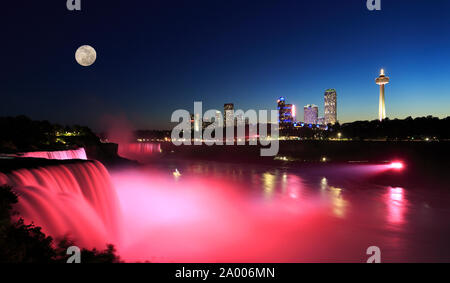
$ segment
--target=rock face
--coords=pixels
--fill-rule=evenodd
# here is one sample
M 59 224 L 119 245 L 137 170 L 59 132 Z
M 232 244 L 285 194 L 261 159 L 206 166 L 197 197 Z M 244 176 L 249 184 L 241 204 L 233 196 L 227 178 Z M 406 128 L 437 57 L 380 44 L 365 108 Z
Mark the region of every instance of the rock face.
M 101 160 L 101 161 L 110 160 L 120 157 L 118 155 L 118 145 L 114 143 L 99 143 L 101 144 L 91 145 L 87 145 L 85 148 L 88 159 Z

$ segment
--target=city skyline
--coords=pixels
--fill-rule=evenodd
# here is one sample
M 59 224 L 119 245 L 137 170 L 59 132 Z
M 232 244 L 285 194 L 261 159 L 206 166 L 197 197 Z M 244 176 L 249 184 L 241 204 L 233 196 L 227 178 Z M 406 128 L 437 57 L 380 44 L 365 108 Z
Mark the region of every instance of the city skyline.
M 274 109 L 273 100 L 280 96 L 288 97 L 292 105 L 323 104 L 323 90 L 330 88 L 336 89 L 339 95 L 337 110 L 340 124 L 360 120 L 374 120 L 378 118 L 379 91 L 372 81 L 382 67 L 395 81 L 389 87 L 389 94 L 386 98 L 389 119 L 432 115 L 441 118 L 449 116 L 450 102 L 450 71 L 444 65 L 450 58 L 450 37 L 432 31 L 448 31 L 450 24 L 445 19 L 450 6 L 448 1 L 437 0 L 433 5 L 423 5 L 421 1 L 385 1 L 382 12 L 368 11 L 365 1 L 286 1 L 280 2 L 265 0 L 257 5 L 235 1 L 212 3 L 200 0 L 189 5 L 180 1 L 175 5 L 160 2 L 142 3 L 137 7 L 123 2 L 105 7 L 98 3 L 86 3 L 79 13 L 67 11 L 66 7 L 44 2 L 29 3 L 26 7 L 19 3 L 8 3 L 6 8 L 12 11 L 0 20 L 6 28 L 9 41 L 1 47 L 5 57 L 4 65 L 9 67 L 0 86 L 3 102 L 0 107 L 0 116 L 26 115 L 34 119 L 52 121 L 63 124 L 80 124 L 89 126 L 96 130 L 102 130 L 103 121 L 111 117 L 123 117 L 131 127 L 138 129 L 171 129 L 170 116 L 174 110 L 192 107 L 194 101 L 202 101 L 206 109 L 220 109 L 223 102 L 232 101 L 242 109 Z M 97 50 L 97 60 L 91 67 L 82 67 L 75 60 L 75 50 L 86 43 Z M 380 54 L 377 31 L 385 25 L 383 46 Z M 23 25 L 18 23 L 36 21 L 39 25 Z M 125 22 L 116 20 L 122 16 L 133 20 Z M 427 73 L 427 80 L 420 79 Z M 320 107 L 320 118 L 324 109 Z

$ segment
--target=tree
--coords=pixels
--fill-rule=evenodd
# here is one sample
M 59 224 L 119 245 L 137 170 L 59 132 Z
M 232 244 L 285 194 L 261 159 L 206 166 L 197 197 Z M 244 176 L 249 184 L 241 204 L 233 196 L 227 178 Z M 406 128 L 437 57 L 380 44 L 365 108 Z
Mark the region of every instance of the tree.
M 47 236 L 41 231 L 41 227 L 38 227 L 32 224 L 26 225 L 21 217 L 17 222 L 11 220 L 15 214 L 13 211 L 13 205 L 18 203 L 18 197 L 13 191 L 11 187 L 3 186 L 0 190 L 0 263 L 61 263 L 65 262 L 69 256 L 66 253 L 68 247 L 76 244 L 68 239 L 63 239 L 55 245 L 52 237 Z M 106 249 L 102 251 L 95 249 L 92 250 L 82 249 L 81 254 L 82 263 L 111 263 L 120 262 L 120 258 L 115 253 L 116 251 L 113 245 L 108 245 Z

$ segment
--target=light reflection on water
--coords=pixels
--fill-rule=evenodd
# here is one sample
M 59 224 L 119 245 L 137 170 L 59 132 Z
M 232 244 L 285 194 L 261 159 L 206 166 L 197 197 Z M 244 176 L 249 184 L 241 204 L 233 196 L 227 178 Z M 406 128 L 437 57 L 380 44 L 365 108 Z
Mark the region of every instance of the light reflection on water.
M 366 260 L 365 249 L 371 245 L 379 246 L 383 253 L 383 261 L 449 261 L 450 250 L 446 240 L 450 234 L 450 229 L 448 221 L 450 200 L 449 193 L 437 196 L 444 200 L 446 209 L 433 209 L 429 205 L 424 206 L 423 199 L 433 202 L 436 196 L 423 187 L 420 193 L 409 194 L 409 190 L 417 188 L 378 185 L 376 180 L 368 182 L 365 174 L 373 174 L 378 170 L 376 166 L 361 168 L 329 168 L 325 167 L 301 169 L 275 168 L 264 166 L 225 164 L 207 162 L 181 163 L 175 164 L 160 164 L 147 167 L 148 175 L 157 180 L 163 190 L 174 190 L 172 195 L 163 201 L 169 202 L 178 195 L 175 191 L 189 189 L 194 192 L 204 186 L 220 192 L 220 205 L 213 195 L 201 204 L 196 204 L 187 210 L 198 216 L 207 212 L 209 218 L 188 229 L 198 230 L 198 234 L 190 230 L 176 231 L 190 235 L 192 243 L 200 245 L 198 249 L 216 250 L 210 253 L 191 250 L 196 256 L 185 257 L 183 250 L 170 251 L 173 261 L 279 261 L 283 262 L 350 261 L 360 262 Z M 175 226 L 190 220 L 183 211 L 181 217 L 172 215 L 171 222 L 165 224 Z M 220 228 L 230 234 L 223 239 L 215 232 L 216 219 L 221 222 Z M 441 237 L 437 239 L 430 239 L 435 235 L 428 231 L 429 226 L 437 227 Z M 170 173 L 176 168 L 181 172 L 181 176 L 173 177 Z M 235 245 L 248 246 L 252 238 L 254 242 L 246 249 L 235 249 Z M 161 254 L 167 254 L 172 245 L 166 249 L 160 244 Z M 228 241 L 234 248 L 219 247 Z M 173 233 L 165 225 L 163 233 Z M 170 183 L 171 179 L 176 179 L 176 183 Z M 201 236 L 209 239 L 198 240 Z M 229 192 L 234 194 L 231 198 Z
M 392 224 L 399 226 L 404 222 L 404 215 L 406 212 L 406 207 L 405 190 L 402 188 L 394 188 L 391 187 L 387 188 L 386 199 L 388 210 L 387 215 L 388 221 Z
M 344 218 L 348 204 L 343 195 L 343 188 L 329 185 L 327 178 L 323 177 L 320 181 L 319 187 L 313 183 L 307 185 L 303 179 L 298 174 L 277 169 L 270 169 L 266 171 L 259 171 L 253 170 L 243 173 L 244 169 L 239 166 L 237 167 L 229 165 L 223 170 L 219 170 L 220 165 L 214 164 L 212 175 L 216 178 L 227 178 L 228 182 L 232 181 L 238 184 L 244 184 L 256 192 L 260 191 L 263 198 L 267 200 L 275 198 L 288 197 L 292 199 L 297 199 L 304 196 L 306 202 L 308 198 L 314 198 L 318 193 L 324 201 L 329 202 L 332 212 L 337 217 Z M 208 166 L 196 164 L 186 168 L 186 171 L 195 175 L 206 176 L 210 177 L 211 173 Z M 398 219 L 397 224 L 401 223 L 401 219 Z M 317 186 L 321 190 L 316 190 Z M 302 196 L 302 191 L 306 195 Z M 397 206 L 402 205 L 397 202 Z M 391 204 L 389 209 L 393 209 Z

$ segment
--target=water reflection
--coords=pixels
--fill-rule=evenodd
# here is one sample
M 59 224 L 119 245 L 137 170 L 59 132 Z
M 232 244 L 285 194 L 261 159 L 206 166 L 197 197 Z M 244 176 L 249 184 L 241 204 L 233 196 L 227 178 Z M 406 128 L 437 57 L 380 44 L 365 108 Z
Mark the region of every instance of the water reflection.
M 142 176 L 129 173 L 113 175 L 129 221 L 135 221 L 138 232 L 142 230 L 142 223 L 148 224 L 148 235 L 152 235 L 151 248 L 147 247 L 148 252 L 159 254 L 186 261 L 279 261 L 283 262 L 326 261 L 360 261 L 369 245 L 377 245 L 383 249 L 383 262 L 430 260 L 434 255 L 438 259 L 442 259 L 442 247 L 446 246 L 450 228 L 448 220 L 449 210 L 437 210 L 430 205 L 424 214 L 423 201 L 441 203 L 447 208 L 450 198 L 450 193 L 430 194 L 431 188 L 423 189 L 409 186 L 407 188 L 381 186 L 383 179 L 365 178 L 368 166 L 311 167 L 305 168 L 276 168 L 263 165 L 204 163 L 170 163 L 170 170 L 177 168 L 182 175 L 176 182 L 167 180 L 167 168 L 163 167 Z M 436 233 L 428 233 L 430 222 L 441 237 L 436 239 Z M 129 183 L 134 182 L 132 188 L 139 191 L 131 194 Z M 421 248 L 422 242 L 430 242 L 426 249 Z M 140 257 L 141 245 L 140 241 L 136 246 Z M 158 231 L 159 238 L 154 239 L 154 231 Z M 126 254 L 130 259 L 135 254 Z M 325 242 L 328 248 L 323 248 Z
M 287 190 L 288 180 L 288 174 L 285 172 L 283 172 L 282 177 L 281 188 L 282 194 L 285 194 Z
M 301 178 L 295 175 L 291 175 L 293 174 L 289 175 L 286 175 L 285 181 L 287 188 L 287 194 L 290 198 L 294 199 L 298 199 L 300 196 L 301 190 L 303 186 L 303 182 Z
M 387 207 L 387 219 L 389 223 L 398 225 L 404 223 L 404 217 L 406 210 L 405 190 L 402 188 L 398 188 L 388 187 L 387 192 L 385 196 L 385 200 Z
M 269 172 L 267 172 L 262 175 L 263 187 L 264 196 L 267 198 L 271 198 L 273 195 L 275 191 L 276 181 L 276 175 Z
M 341 188 L 336 187 L 332 186 L 329 186 L 327 178 L 323 177 L 320 182 L 321 193 L 322 197 L 331 202 L 332 206 L 332 211 L 334 215 L 341 218 L 345 217 L 346 209 L 348 205 L 348 203 L 344 198 L 342 193 L 343 189 Z
M 326 190 L 328 186 L 328 182 L 327 178 L 323 177 L 321 181 L 321 189 L 322 191 Z
M 255 192 L 267 200 L 273 200 L 276 198 L 288 198 L 293 200 L 302 201 L 298 206 L 313 202 L 316 197 L 321 199 L 333 216 L 340 218 L 346 218 L 349 211 L 350 204 L 350 200 L 346 199 L 345 194 L 346 189 L 338 182 L 332 182 L 327 176 L 323 176 L 318 179 L 318 183 L 304 180 L 303 177 L 308 177 L 307 173 L 301 177 L 299 173 L 281 169 L 261 170 L 257 167 L 247 168 L 230 164 L 226 165 L 213 163 L 209 164 L 200 163 L 202 164 L 192 164 L 185 169 L 186 173 L 197 176 L 206 176 L 209 178 L 219 178 L 235 186 L 239 187 L 245 184 Z M 381 192 L 382 200 L 386 205 L 387 210 L 377 215 L 383 215 L 384 219 L 387 219 L 388 223 L 398 225 L 404 223 L 405 205 L 405 197 L 403 188 L 393 188 L 389 187 L 386 196 Z
M 254 189 L 258 190 L 262 189 L 262 193 L 265 199 L 272 199 L 275 197 L 287 197 L 293 199 L 298 199 L 300 196 L 302 186 L 303 188 L 303 183 L 302 179 L 298 176 L 294 174 L 290 174 L 286 172 L 281 172 L 277 170 L 273 171 L 268 171 L 260 174 L 259 178 L 252 177 L 252 185 Z
M 308 202 L 312 203 L 318 196 L 326 203 L 330 204 L 329 208 L 333 215 L 340 218 L 345 218 L 348 202 L 344 199 L 343 192 L 343 188 L 332 186 L 328 184 L 328 179 L 324 177 L 320 180 L 320 190 L 313 184 L 307 185 L 301 177 L 294 173 L 285 172 L 281 172 L 278 170 L 261 172 L 256 178 L 254 174 L 251 179 L 253 189 L 262 191 L 262 195 L 265 199 L 284 198 L 295 200 L 303 202 L 298 204 L 298 206 L 304 205 Z

